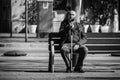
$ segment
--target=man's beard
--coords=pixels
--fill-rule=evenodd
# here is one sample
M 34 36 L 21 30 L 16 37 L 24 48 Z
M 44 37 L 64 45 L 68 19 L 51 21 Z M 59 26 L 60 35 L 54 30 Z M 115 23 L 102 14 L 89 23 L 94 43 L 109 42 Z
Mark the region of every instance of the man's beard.
M 76 19 L 70 19 L 70 22 L 72 22 Z

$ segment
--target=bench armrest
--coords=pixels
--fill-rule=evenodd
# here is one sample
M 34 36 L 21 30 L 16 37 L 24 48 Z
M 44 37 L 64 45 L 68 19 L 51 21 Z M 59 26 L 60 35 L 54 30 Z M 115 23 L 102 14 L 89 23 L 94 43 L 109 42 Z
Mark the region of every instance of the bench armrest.
M 54 45 L 54 41 L 50 41 L 51 49 L 52 55 L 54 55 L 55 49 Z

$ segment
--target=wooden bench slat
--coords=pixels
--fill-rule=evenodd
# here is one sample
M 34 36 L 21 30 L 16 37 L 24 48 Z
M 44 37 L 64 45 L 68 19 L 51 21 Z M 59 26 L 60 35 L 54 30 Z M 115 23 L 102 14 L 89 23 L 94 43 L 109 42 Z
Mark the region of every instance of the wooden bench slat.
M 120 44 L 120 39 L 87 39 L 87 43 L 85 44 L 92 44 L 90 43 L 95 44 Z
M 103 47 L 99 46 L 87 46 L 89 50 L 120 50 L 120 46 L 101 46 Z
M 87 37 L 90 38 L 120 38 L 120 33 L 86 33 Z

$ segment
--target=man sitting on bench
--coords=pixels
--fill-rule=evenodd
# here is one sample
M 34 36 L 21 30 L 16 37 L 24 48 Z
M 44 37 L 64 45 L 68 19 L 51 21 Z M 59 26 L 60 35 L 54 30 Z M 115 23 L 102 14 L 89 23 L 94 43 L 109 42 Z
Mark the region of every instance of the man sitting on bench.
M 61 53 L 62 57 L 65 62 L 67 69 L 66 67 L 66 72 L 70 72 L 73 71 L 82 73 L 84 72 L 82 68 L 83 66 L 83 62 L 88 52 L 88 48 L 84 45 L 87 41 L 87 37 L 83 30 L 83 26 L 81 24 L 77 23 L 75 19 L 76 15 L 76 12 L 72 10 L 68 12 L 65 17 L 61 24 L 60 30 L 61 40 L 61 44 L 60 42 L 61 48 Z M 69 52 L 70 54 L 72 50 L 73 54 L 72 60 L 69 56 Z M 71 59 L 72 61 L 72 66 L 73 66 L 71 70 Z

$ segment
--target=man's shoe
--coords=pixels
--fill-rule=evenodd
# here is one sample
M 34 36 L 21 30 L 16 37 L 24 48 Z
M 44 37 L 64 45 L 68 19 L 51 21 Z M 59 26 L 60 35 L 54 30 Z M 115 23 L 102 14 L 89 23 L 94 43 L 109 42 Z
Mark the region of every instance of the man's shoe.
M 82 69 L 77 69 L 75 68 L 74 70 L 75 72 L 84 73 L 84 70 Z
M 68 67 L 66 70 L 67 73 L 70 73 L 71 72 L 71 68 Z
M 86 72 L 82 69 L 79 69 L 78 71 L 79 73 L 83 73 Z

